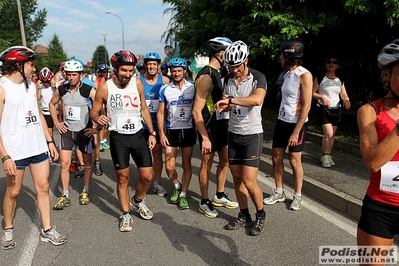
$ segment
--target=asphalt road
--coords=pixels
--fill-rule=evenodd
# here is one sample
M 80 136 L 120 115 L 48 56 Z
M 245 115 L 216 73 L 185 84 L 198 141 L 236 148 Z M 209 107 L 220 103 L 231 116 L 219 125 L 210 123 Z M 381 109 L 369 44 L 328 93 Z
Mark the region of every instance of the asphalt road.
M 121 233 L 118 229 L 118 218 L 121 213 L 116 191 L 115 176 L 111 162 L 109 151 L 101 152 L 101 160 L 105 174 L 99 177 L 94 176 L 90 190 L 91 203 L 86 206 L 79 206 L 78 198 L 83 186 L 83 179 L 76 179 L 71 175 L 71 191 L 72 205 L 61 211 L 52 211 L 52 223 L 57 226 L 57 230 L 68 237 L 68 243 L 62 246 L 53 246 L 39 241 L 40 220 L 34 199 L 35 195 L 30 174 L 26 171 L 23 190 L 18 199 L 16 216 L 14 222 L 17 247 L 12 250 L 0 250 L 0 265 L 98 265 L 279 265 L 318 265 L 319 245 L 355 245 L 356 223 L 349 219 L 325 207 L 309 198 L 305 198 L 304 208 L 297 212 L 289 210 L 293 192 L 287 189 L 287 202 L 265 207 L 268 222 L 263 233 L 257 237 L 250 236 L 246 230 L 227 231 L 222 228 L 227 222 L 237 216 L 238 210 L 218 208 L 219 218 L 208 219 L 197 211 L 198 203 L 200 199 L 198 176 L 200 162 L 197 144 L 193 160 L 193 174 L 187 198 L 191 207 L 187 210 L 179 210 L 176 205 L 169 203 L 169 197 L 161 197 L 149 191 L 146 199 L 147 205 L 154 213 L 154 218 L 149 221 L 141 219 L 138 213 L 133 212 L 134 223 L 132 233 Z M 59 165 L 54 162 L 51 166 L 50 184 L 51 188 L 51 201 L 53 205 L 60 194 Z M 259 172 L 258 180 L 266 198 L 271 192 L 274 183 L 269 173 Z M 4 172 L 0 168 L 0 203 L 4 197 L 5 183 Z M 225 192 L 235 199 L 232 178 L 229 174 Z M 210 198 L 215 191 L 215 167 L 213 167 L 210 185 Z M 131 168 L 131 187 L 133 188 L 138 175 L 133 162 Z M 163 172 L 163 186 L 171 193 L 173 186 Z M 181 162 L 179 157 L 177 168 L 181 177 Z M 254 215 L 255 209 L 251 203 L 250 212 Z

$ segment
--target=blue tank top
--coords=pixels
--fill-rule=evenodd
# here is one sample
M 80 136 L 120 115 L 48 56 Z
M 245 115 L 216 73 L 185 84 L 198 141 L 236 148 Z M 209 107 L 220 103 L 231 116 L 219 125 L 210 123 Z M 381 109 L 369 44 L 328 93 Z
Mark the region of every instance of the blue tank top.
M 144 74 L 140 74 L 140 78 L 144 86 L 144 93 L 147 106 L 151 115 L 154 130 L 158 130 L 157 123 L 157 115 L 159 99 L 159 95 L 160 87 L 161 89 L 163 83 L 161 74 L 158 74 L 158 78 L 155 84 L 151 85 L 147 83 L 145 79 Z M 144 125 L 144 129 L 148 129 L 146 125 Z

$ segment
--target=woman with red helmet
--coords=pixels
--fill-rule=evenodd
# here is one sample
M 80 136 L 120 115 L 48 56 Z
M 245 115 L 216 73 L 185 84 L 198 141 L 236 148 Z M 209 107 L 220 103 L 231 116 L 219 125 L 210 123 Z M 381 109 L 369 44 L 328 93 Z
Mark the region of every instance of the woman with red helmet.
M 55 87 L 53 87 L 53 73 L 46 67 L 44 67 L 40 72 L 38 76 L 37 89 L 37 98 L 39 102 L 43 115 L 44 115 L 51 138 L 52 138 L 53 134 L 53 128 L 54 124 L 52 119 L 50 115 L 49 107 L 49 103 L 54 93 Z
M 4 249 L 11 249 L 15 247 L 13 218 L 16 210 L 16 200 L 21 190 L 26 166 L 30 169 L 36 192 L 37 204 L 41 218 L 42 228 L 40 232 L 40 239 L 44 242 L 50 242 L 54 245 L 62 245 L 68 240 L 56 231 L 55 226 L 51 226 L 50 216 L 49 177 L 49 153 L 53 160 L 58 159 L 58 153 L 54 141 L 48 132 L 45 119 L 38 105 L 35 86 L 30 79 L 35 71 L 35 52 L 27 47 L 19 46 L 14 46 L 7 49 L 0 54 L 0 59 L 7 74 L 2 77 L 0 81 L 0 122 L 7 126 L 1 126 L 0 133 L 0 155 L 3 165 L 3 169 L 6 174 L 7 186 L 3 204 L 3 234 L 1 246 Z

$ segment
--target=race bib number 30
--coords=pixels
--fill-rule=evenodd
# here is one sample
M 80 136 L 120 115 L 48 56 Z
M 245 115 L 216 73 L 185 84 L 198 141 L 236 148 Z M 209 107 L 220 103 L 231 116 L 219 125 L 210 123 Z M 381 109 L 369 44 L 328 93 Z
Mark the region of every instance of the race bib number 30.
M 381 169 L 380 189 L 384 191 L 387 191 L 399 194 L 399 161 L 394 161 L 396 162 L 389 162 L 384 165 Z
M 139 128 L 139 122 L 140 122 L 138 118 L 118 118 L 117 121 L 117 129 L 118 133 L 123 134 L 132 134 L 137 132 Z
M 22 111 L 20 112 L 18 112 L 18 120 L 21 127 L 27 127 L 40 125 L 40 118 L 37 114 L 32 111 L 26 111 L 28 112 Z

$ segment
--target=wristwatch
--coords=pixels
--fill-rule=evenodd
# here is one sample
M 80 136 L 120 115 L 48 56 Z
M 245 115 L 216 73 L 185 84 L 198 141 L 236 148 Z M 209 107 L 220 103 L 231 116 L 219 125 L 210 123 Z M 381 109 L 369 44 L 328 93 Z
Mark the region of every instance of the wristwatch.
M 229 104 L 233 104 L 232 101 L 232 99 L 235 97 L 231 96 L 228 96 L 229 101 L 228 102 Z
M 154 131 L 149 134 L 152 136 L 156 136 L 156 134 L 157 136 L 156 131 Z

